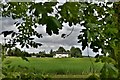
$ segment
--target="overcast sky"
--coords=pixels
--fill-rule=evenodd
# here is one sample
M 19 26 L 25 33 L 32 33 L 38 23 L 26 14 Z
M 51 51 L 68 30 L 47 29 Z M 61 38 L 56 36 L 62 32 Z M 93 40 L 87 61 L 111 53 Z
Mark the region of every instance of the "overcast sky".
M 61 38 L 61 34 L 69 34 L 71 31 L 73 27 L 69 27 L 67 23 L 64 23 L 63 26 L 62 30 L 59 31 L 59 35 L 52 34 L 54 35 L 50 36 L 46 33 L 46 26 L 39 26 L 39 24 L 36 30 L 40 33 L 43 34 L 43 38 L 35 38 L 35 41 L 38 42 L 42 43 L 43 45 L 40 47 L 36 49 L 37 48 L 28 48 L 30 49 L 25 48 L 25 47 L 20 50 L 24 50 L 30 52 L 34 52 L 36 53 L 40 51 L 44 51 L 45 50 L 47 52 L 49 52 L 51 49 L 56 50 L 61 46 L 65 48 L 67 50 L 69 50 L 72 46 L 80 48 L 82 51 L 81 47 L 82 48 L 81 44 L 76 42 L 78 41 L 77 36 L 78 36 L 80 32 L 83 27 L 82 27 L 79 25 L 74 26 L 74 30 L 71 35 L 65 38 Z M 14 25 L 14 21 L 15 22 L 13 19 L 9 18 L 2 18 L 3 19 L 0 19 L 1 24 L 2 22 L 2 26 L 0 26 L 0 34 L 2 31 L 11 30 L 17 31 L 17 29 Z M 87 48 L 89 49 L 85 49 L 83 52 L 83 55 L 88 55 L 88 51 L 91 56 L 95 56 L 96 54 L 97 53 L 93 53 L 91 49 Z M 4 42 L 4 38 L 1 34 L 0 37 L 0 42 L 4 43 L 2 42 Z M 64 2 L 66 0 L 59 0 L 60 2 Z M 17 45 L 18 48 L 20 48 L 20 45 Z M 6 37 L 9 38 L 9 37 L 10 36 Z
M 61 34 L 66 33 L 64 34 L 68 34 L 72 31 L 71 30 L 73 27 L 70 27 L 66 24 L 68 23 L 64 23 L 63 29 L 59 31 L 59 35 L 52 34 L 54 35 L 50 36 L 46 33 L 46 26 L 38 26 L 36 30 L 40 33 L 43 34 L 43 38 L 35 38 L 35 41 L 38 42 L 42 43 L 43 45 L 40 47 L 36 49 L 37 48 L 28 48 L 30 49 L 25 48 L 25 47 L 20 50 L 24 50 L 30 52 L 34 52 L 36 53 L 40 51 L 44 51 L 45 50 L 47 52 L 49 52 L 51 49 L 56 50 L 61 46 L 63 47 L 67 50 L 69 50 L 72 46 L 77 47 L 81 49 L 82 47 L 80 43 L 77 43 L 78 40 L 77 37 L 79 35 L 80 31 L 83 27 L 82 27 L 79 25 L 74 26 L 74 31 L 73 31 L 71 35 L 65 38 L 61 38 Z M 0 29 L 0 34 L 2 31 L 11 30 L 17 31 L 17 29 L 14 25 L 14 21 L 15 22 L 13 19 L 9 18 L 2 18 L 1 20 L 0 18 L 0 22 L 2 22 L 2 25 Z M 88 51 L 91 56 L 95 56 L 96 54 L 97 53 L 93 53 L 91 49 L 90 51 L 89 47 L 87 50 L 86 48 L 83 52 L 83 55 L 87 55 L 88 53 Z M 0 37 L 0 42 L 4 42 L 4 38 L 1 34 Z M 17 45 L 18 48 L 20 48 L 20 45 Z M 9 38 L 9 37 L 10 36 L 6 37 Z

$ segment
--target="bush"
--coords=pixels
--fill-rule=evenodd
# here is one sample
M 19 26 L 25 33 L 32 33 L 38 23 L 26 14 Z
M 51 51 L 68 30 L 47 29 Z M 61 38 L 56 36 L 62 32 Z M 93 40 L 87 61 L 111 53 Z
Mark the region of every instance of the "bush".
M 40 57 L 40 55 L 36 55 L 36 57 Z
M 46 58 L 47 57 L 53 57 L 53 55 L 51 54 L 44 54 Z

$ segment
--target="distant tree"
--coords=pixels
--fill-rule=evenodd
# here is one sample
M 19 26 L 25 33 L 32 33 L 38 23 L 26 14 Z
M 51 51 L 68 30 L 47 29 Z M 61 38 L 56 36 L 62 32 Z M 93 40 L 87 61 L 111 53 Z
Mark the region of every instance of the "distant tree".
M 45 50 L 41 52 L 44 54 L 46 54 Z
M 31 54 L 27 53 L 29 52 L 23 51 L 22 50 L 22 55 L 23 53 L 25 57 L 31 57 Z
M 82 50 L 81 52 L 80 48 L 76 48 L 75 50 L 76 54 L 76 57 L 82 57 Z
M 44 54 L 44 52 L 43 51 L 39 51 L 38 55 L 39 54 Z
M 43 52 L 39 51 L 38 54 L 41 54 Z
M 44 51 L 39 51 L 39 53 L 34 55 L 38 56 L 36 57 L 46 57 L 46 52 Z
M 56 51 L 53 51 L 53 55 L 57 54 L 56 53 Z
M 66 52 L 66 51 L 63 47 L 59 47 L 57 51 L 58 52 Z
M 44 54 L 45 57 L 53 57 L 53 55 L 51 54 Z
M 30 57 L 29 53 L 25 51 L 21 51 L 19 48 L 15 47 L 14 49 L 10 49 L 12 48 L 8 49 L 7 54 L 9 56 L 16 56 L 20 57 L 21 56 Z
M 51 48 L 50 53 L 51 54 L 53 54 L 53 50 Z
M 70 53 L 70 50 L 66 50 L 67 53 Z
M 40 57 L 42 56 L 38 53 L 37 55 L 36 53 L 36 57 Z
M 71 47 L 70 51 L 71 55 L 71 57 L 82 57 L 82 53 L 80 49 L 79 48 Z
M 51 48 L 50 53 L 51 56 L 55 55 L 55 50 L 54 52 Z
M 35 55 L 34 51 L 31 55 L 34 56 L 35 56 Z
M 71 47 L 70 51 L 71 57 L 75 57 L 74 52 L 75 54 L 75 47 Z

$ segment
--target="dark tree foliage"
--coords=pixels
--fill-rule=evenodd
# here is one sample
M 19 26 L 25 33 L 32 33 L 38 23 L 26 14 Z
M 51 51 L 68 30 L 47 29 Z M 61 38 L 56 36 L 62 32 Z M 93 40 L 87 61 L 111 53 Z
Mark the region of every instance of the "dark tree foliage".
M 63 47 L 59 47 L 57 51 L 55 52 L 62 52 L 60 53 L 65 52 L 67 51 L 63 48 Z
M 80 49 L 79 48 L 71 47 L 70 51 L 71 57 L 82 57 L 82 53 Z

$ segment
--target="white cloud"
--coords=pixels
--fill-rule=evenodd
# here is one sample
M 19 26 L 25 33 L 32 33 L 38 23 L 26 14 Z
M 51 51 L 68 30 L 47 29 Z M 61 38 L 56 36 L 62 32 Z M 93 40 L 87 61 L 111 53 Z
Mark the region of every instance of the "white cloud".
M 1 27 L 0 30 L 0 34 L 2 31 L 11 30 L 17 31 L 17 29 L 14 25 L 15 20 L 14 20 L 10 18 L 2 18 L 0 21 L 2 26 L 0 26 Z

